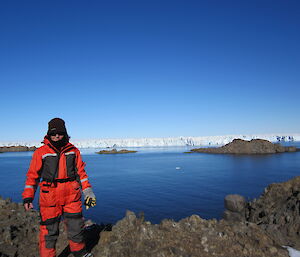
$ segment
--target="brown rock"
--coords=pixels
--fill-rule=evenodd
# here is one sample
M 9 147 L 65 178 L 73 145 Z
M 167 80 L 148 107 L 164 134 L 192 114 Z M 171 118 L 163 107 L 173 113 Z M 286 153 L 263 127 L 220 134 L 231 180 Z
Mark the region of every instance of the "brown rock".
M 177 223 L 172 220 L 164 220 L 158 225 L 150 225 L 133 216 L 131 222 L 128 215 L 114 226 L 110 237 L 104 242 L 97 245 L 94 250 L 97 257 L 114 257 L 137 256 L 141 257 L 156 256 L 179 256 L 199 256 L 203 257 L 220 256 L 229 256 L 233 257 L 248 256 L 274 256 L 273 253 L 276 252 L 276 256 L 281 257 L 288 257 L 287 251 L 280 246 L 257 225 L 249 223 L 232 223 L 222 220 L 218 222 L 215 220 L 205 220 L 196 215 L 183 219 Z M 272 249 L 271 253 L 269 249 Z
M 248 203 L 245 212 L 246 220 L 258 224 L 263 229 L 267 231 L 270 236 L 271 236 L 282 245 L 289 245 L 298 249 L 300 249 L 300 176 L 299 176 L 286 182 L 273 184 L 269 185 L 262 196 L 255 201 Z
M 240 195 L 236 194 L 229 194 L 231 195 L 227 195 L 224 200 L 224 204 L 226 209 L 233 212 L 240 212 L 244 211 L 245 205 L 246 205 L 246 201 L 244 197 Z
M 31 151 L 35 151 L 36 149 L 36 147 L 32 146 L 34 147 L 20 146 L 3 146 L 5 147 L 0 147 L 0 153 L 7 152 L 18 152 Z
M 102 150 L 98 152 L 95 153 L 100 154 L 121 154 L 132 153 L 136 153 L 137 151 L 122 149 L 118 151 L 115 149 L 111 149 L 113 150 Z
M 245 221 L 245 219 L 244 215 L 240 213 L 234 212 L 227 210 L 225 210 L 223 214 L 223 218 L 228 221 L 237 222 Z
M 250 141 L 248 141 L 240 139 L 234 139 L 232 142 L 221 147 L 217 148 L 202 148 L 192 149 L 191 152 L 207 153 L 222 154 L 268 154 L 288 152 L 296 152 L 298 148 L 294 147 L 286 147 L 282 146 L 279 144 L 274 144 L 266 140 L 260 139 L 253 139 Z

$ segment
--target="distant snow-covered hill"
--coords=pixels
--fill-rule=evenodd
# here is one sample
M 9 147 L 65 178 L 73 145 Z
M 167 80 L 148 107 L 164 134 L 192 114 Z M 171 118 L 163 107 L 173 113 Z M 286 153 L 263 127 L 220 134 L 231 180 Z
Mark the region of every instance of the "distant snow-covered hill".
M 118 147 L 156 147 L 179 146 L 217 146 L 224 145 L 230 142 L 234 139 L 238 138 L 246 140 L 257 139 L 257 138 L 264 139 L 268 140 L 272 142 L 285 142 L 300 141 L 300 133 L 283 133 L 279 134 L 264 134 L 242 135 L 232 135 L 216 136 L 194 137 L 181 137 L 159 138 L 137 138 L 115 139 L 98 139 L 76 140 L 70 140 L 74 145 L 80 148 L 95 148 Z M 42 144 L 38 142 L 20 141 L 10 142 L 0 142 L 0 146 L 14 146 L 18 145 L 29 146 L 34 146 L 38 147 Z

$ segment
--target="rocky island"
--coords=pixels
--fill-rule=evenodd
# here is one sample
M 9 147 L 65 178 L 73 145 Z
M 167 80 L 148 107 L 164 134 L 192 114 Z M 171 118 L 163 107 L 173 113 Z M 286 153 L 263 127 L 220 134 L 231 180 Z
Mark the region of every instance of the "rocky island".
M 279 144 L 276 144 L 266 140 L 260 139 L 253 139 L 249 141 L 240 139 L 234 139 L 232 142 L 225 145 L 221 147 L 215 148 L 201 148 L 191 149 L 189 153 L 195 153 L 193 152 L 201 153 L 224 154 L 270 154 L 288 152 L 295 152 L 298 150 L 296 147 L 290 146 L 286 147 Z
M 102 150 L 98 152 L 95 153 L 100 154 L 119 154 L 132 153 L 136 153 L 137 151 L 128 150 L 124 149 L 117 151 L 119 150 L 113 149 L 111 150 Z
M 18 145 L 20 146 L 6 146 L 0 147 L 0 153 L 7 152 L 20 152 L 31 151 L 35 151 L 36 149 L 36 147 L 34 146 L 30 147 L 26 146 L 22 146 Z
M 225 206 L 224 219 L 218 220 L 214 219 L 206 220 L 197 215 L 193 215 L 177 222 L 167 219 L 158 224 L 152 224 L 144 219 L 142 214 L 136 216 L 133 212 L 127 211 L 126 216 L 114 225 L 102 225 L 94 224 L 90 221 L 86 222 L 85 236 L 88 247 L 96 257 L 156 257 L 160 256 L 177 257 L 183 256 L 196 257 L 222 257 L 258 257 L 289 257 L 288 250 L 282 246 L 290 246 L 300 251 L 300 176 L 286 182 L 268 185 L 261 197 L 250 202 L 246 202 L 244 197 L 237 195 L 228 195 L 225 199 Z M 27 257 L 38 256 L 38 228 L 39 224 L 38 211 L 25 212 L 21 203 L 14 203 L 7 199 L 0 199 L 0 256 L 17 257 Z M 67 235 L 61 222 L 60 237 L 57 243 L 57 250 L 60 256 L 69 256 L 69 250 L 67 246 Z

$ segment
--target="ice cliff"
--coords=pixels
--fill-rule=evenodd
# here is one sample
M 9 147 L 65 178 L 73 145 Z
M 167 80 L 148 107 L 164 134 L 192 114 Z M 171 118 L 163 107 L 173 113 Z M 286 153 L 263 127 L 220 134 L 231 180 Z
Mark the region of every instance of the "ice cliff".
M 90 139 L 80 140 L 72 139 L 71 142 L 80 148 L 95 148 L 118 147 L 157 147 L 180 146 L 221 146 L 226 144 L 237 138 L 246 140 L 257 139 L 264 139 L 273 142 L 285 142 L 300 141 L 300 133 L 291 133 L 289 134 L 285 133 L 277 134 L 262 134 L 242 135 L 244 134 L 236 135 L 210 136 L 196 137 L 180 137 L 158 138 L 134 138 L 112 139 Z M 40 142 L 20 141 L 11 141 L 9 142 L 0 142 L 0 146 L 12 146 L 21 145 L 30 147 L 33 146 L 39 147 L 41 144 Z

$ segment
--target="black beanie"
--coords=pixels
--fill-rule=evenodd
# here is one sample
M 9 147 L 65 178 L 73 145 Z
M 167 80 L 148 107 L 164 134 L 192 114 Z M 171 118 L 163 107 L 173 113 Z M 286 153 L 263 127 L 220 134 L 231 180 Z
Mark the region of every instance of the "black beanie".
M 47 135 L 56 134 L 56 133 L 61 134 L 67 135 L 67 131 L 66 129 L 64 120 L 63 120 L 59 118 L 54 118 L 48 122 L 48 130 Z

